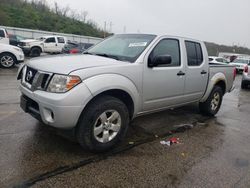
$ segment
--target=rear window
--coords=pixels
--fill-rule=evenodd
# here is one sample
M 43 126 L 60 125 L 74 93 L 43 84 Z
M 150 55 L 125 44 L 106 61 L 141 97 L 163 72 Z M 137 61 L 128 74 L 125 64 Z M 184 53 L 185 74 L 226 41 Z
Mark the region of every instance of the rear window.
M 203 60 L 203 56 L 201 46 L 199 43 L 190 41 L 185 41 L 185 43 L 187 54 L 188 62 L 188 66 L 198 66 L 202 64 Z

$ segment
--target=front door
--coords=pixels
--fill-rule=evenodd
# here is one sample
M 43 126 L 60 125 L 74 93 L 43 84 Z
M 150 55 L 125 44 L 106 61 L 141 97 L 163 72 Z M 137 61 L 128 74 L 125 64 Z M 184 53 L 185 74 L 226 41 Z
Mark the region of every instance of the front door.
M 51 37 L 47 38 L 44 42 L 44 52 L 52 52 L 50 53 L 55 52 L 57 51 L 57 45 L 55 37 Z
M 184 70 L 184 66 L 181 59 L 181 54 L 180 41 L 174 38 L 163 38 L 156 44 L 152 51 L 149 52 L 146 56 L 144 64 L 143 85 L 143 111 L 147 111 L 154 110 L 171 106 L 182 102 L 184 91 L 185 75 Z M 170 64 L 160 65 L 153 67 L 148 67 L 148 62 L 152 60 L 158 55 L 170 55 L 172 60 Z

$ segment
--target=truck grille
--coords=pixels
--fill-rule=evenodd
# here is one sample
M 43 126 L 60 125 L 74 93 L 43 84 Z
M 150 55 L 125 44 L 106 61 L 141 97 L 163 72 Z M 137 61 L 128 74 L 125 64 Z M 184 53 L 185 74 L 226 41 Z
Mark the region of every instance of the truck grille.
M 49 82 L 52 76 L 52 73 L 49 73 L 37 70 L 33 68 L 26 66 L 23 68 L 22 77 L 22 85 L 23 85 L 27 88 L 33 91 L 38 90 L 46 90 Z

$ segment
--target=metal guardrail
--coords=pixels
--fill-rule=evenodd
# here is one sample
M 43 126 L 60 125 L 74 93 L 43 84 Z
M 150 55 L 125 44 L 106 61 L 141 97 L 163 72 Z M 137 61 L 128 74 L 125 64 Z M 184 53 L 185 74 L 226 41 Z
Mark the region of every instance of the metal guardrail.
M 0 24 L 0 28 L 5 28 L 8 32 L 9 34 L 13 34 L 18 35 L 29 38 L 38 38 L 42 36 L 49 35 L 56 35 L 63 36 L 67 38 L 67 40 L 79 42 L 96 44 L 102 40 L 102 38 L 93 37 L 89 36 L 84 36 L 72 34 L 67 34 L 63 33 L 44 31 L 40 30 L 36 30 L 21 28 L 11 27 L 5 26 L 1 26 Z

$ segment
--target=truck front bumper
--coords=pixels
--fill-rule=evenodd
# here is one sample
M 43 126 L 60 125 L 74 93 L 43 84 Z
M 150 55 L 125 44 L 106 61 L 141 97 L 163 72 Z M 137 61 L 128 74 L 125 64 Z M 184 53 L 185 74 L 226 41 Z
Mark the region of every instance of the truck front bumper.
M 49 125 L 53 127 L 64 129 L 70 129 L 76 126 L 79 118 L 84 107 L 91 98 L 91 94 L 87 87 L 82 83 L 70 91 L 66 93 L 61 94 L 55 93 L 50 93 L 43 91 L 38 90 L 33 92 L 26 88 L 25 86 L 21 85 L 20 88 L 22 94 L 20 104 L 21 108 L 27 113 L 28 113 L 37 119 L 45 124 Z

